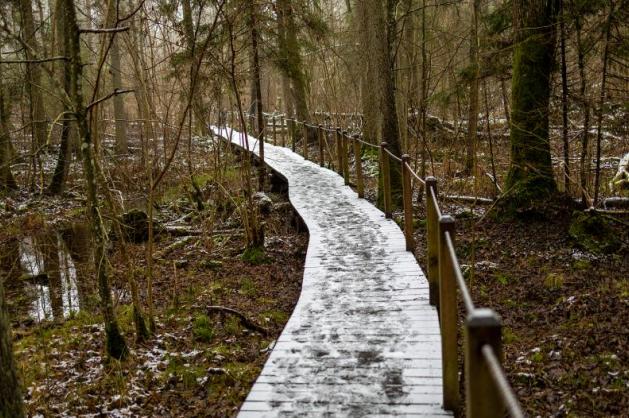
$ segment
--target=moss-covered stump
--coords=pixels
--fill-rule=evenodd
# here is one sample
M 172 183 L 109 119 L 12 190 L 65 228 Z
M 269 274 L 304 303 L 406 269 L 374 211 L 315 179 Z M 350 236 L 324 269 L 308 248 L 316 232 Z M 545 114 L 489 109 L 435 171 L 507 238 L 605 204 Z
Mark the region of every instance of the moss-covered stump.
M 609 223 L 609 221 L 596 211 L 589 210 L 584 212 L 576 211 L 573 213 L 572 220 L 569 230 L 569 235 L 579 247 L 596 254 L 606 254 L 615 253 L 621 249 L 622 243 L 616 232 Z
M 123 214 L 120 220 L 120 226 L 125 240 L 134 243 L 142 243 L 148 240 L 149 221 L 148 216 L 144 211 L 134 209 Z M 159 228 L 158 224 L 154 221 L 154 231 L 158 232 Z

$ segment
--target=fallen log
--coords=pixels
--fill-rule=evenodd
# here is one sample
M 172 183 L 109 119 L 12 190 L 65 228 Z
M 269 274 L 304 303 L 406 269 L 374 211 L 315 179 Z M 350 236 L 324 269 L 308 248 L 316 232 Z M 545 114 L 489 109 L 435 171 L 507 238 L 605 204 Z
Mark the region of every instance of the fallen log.
M 236 316 L 245 327 L 253 331 L 258 332 L 264 336 L 269 336 L 269 331 L 246 317 L 243 313 L 228 307 L 215 305 L 207 307 L 207 313 L 214 313 L 218 312 L 221 313 L 227 313 Z

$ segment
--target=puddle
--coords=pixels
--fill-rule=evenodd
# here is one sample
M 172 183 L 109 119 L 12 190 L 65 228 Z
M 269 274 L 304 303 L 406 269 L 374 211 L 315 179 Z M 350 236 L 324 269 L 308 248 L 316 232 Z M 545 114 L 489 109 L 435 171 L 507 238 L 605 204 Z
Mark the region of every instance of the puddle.
M 28 283 L 25 290 L 34 297 L 29 309 L 29 316 L 37 322 L 65 318 L 78 311 L 80 307 L 78 293 L 76 268 L 67 248 L 60 235 L 55 232 L 53 236 L 48 237 L 42 245 L 52 245 L 54 252 L 42 250 L 36 245 L 37 238 L 31 237 L 25 237 L 19 244 L 21 266 L 28 279 Z
M 93 292 L 92 280 L 88 267 L 90 256 L 89 234 L 85 226 L 77 224 L 59 231 L 49 229 L 35 235 L 22 237 L 18 244 L 18 256 L 22 285 L 20 291 L 24 295 L 29 307 L 23 307 L 27 316 L 36 322 L 52 320 L 62 320 L 79 311 L 88 301 Z

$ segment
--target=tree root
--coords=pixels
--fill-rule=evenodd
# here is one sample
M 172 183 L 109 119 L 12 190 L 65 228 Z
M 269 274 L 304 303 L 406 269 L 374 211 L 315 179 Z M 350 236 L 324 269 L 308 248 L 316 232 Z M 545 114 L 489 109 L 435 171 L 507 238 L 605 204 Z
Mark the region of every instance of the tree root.
M 242 313 L 236 310 L 226 307 L 214 305 L 207 307 L 207 313 L 213 313 L 217 312 L 226 313 L 236 316 L 245 327 L 253 331 L 258 332 L 264 336 L 269 336 L 269 331 L 261 326 L 255 323 L 249 319 Z

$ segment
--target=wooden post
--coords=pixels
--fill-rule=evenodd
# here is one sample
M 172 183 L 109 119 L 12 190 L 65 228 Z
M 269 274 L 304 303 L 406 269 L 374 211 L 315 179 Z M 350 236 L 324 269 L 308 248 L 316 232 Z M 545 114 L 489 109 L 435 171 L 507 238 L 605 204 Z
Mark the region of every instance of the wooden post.
M 491 346 L 498 360 L 502 363 L 501 322 L 497 314 L 489 309 L 477 309 L 468 315 L 465 326 L 466 334 L 464 345 L 465 354 L 466 404 L 466 416 L 472 418 L 486 418 L 500 416 L 504 416 L 504 406 L 490 373 L 489 369 L 482 353 L 482 346 L 487 345 Z
M 293 152 L 296 152 L 296 122 L 294 119 L 290 119 L 290 130 L 291 140 L 292 142 L 291 147 Z
M 272 128 L 273 144 L 276 145 L 277 145 L 277 136 L 276 121 L 276 117 L 274 116 L 272 116 Z
M 343 167 L 342 146 L 341 130 L 338 126 L 336 129 L 336 133 L 337 163 L 337 171 L 342 177 L 343 173 Z
M 388 144 L 386 142 L 382 142 L 380 146 L 380 150 L 381 166 L 383 182 L 384 202 L 384 207 L 385 217 L 388 219 L 392 218 L 391 186 L 390 185 L 390 165 L 389 156 L 387 152 L 386 152 Z
M 284 147 L 286 146 L 286 133 L 287 129 L 285 121 L 283 114 L 280 118 L 280 122 L 281 130 L 280 129 L 281 135 L 281 146 Z
M 458 362 L 457 351 L 457 287 L 453 265 L 446 241 L 446 232 L 454 241 L 455 222 L 454 218 L 448 215 L 442 215 L 439 221 L 439 308 L 442 343 L 443 398 L 445 409 L 454 410 L 458 409 L 459 399 Z
M 349 152 L 348 143 L 349 138 L 345 130 L 342 134 L 342 139 L 343 161 L 343 172 L 345 186 L 350 184 L 349 156 Z
M 411 174 L 408 167 L 410 161 L 410 157 L 407 153 L 402 156 L 401 168 L 403 179 L 403 196 L 404 218 L 404 229 L 406 245 L 406 250 L 413 252 L 415 248 L 415 243 L 413 235 L 413 219 L 412 196 L 412 183 Z
M 303 142 L 304 140 L 303 147 L 303 156 L 305 160 L 308 160 L 308 126 L 306 122 L 304 122 L 303 125 Z
M 323 133 L 322 126 L 318 124 L 317 131 L 318 142 L 319 152 L 319 163 L 321 167 L 324 167 L 325 161 L 324 150 Z
M 359 198 L 364 198 L 364 184 L 362 168 L 361 144 L 358 140 L 358 134 L 353 139 L 353 148 L 355 156 L 356 171 L 357 183 L 357 190 Z
M 427 276 L 429 284 L 429 300 L 431 305 L 436 306 L 438 302 L 438 277 L 439 273 L 438 264 L 438 215 L 436 209 L 437 202 L 433 201 L 430 191 L 432 187 L 435 197 L 437 196 L 437 182 L 436 178 L 431 176 L 426 178 L 426 225 L 427 247 Z

